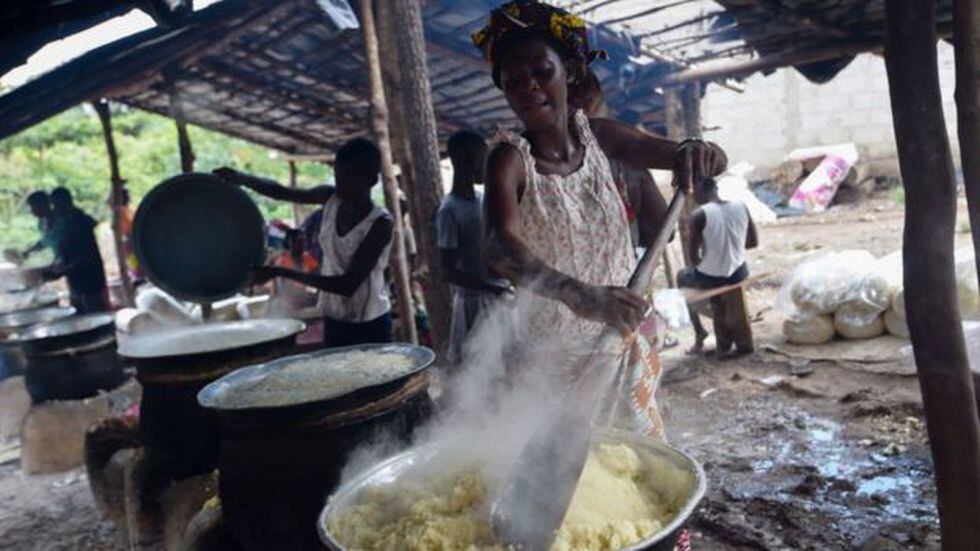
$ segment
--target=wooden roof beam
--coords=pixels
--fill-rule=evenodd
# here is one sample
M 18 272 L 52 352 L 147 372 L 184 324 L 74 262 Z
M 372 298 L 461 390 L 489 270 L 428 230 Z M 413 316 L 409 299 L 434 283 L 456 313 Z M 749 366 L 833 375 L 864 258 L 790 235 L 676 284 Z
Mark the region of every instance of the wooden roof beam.
M 816 15 L 801 12 L 800 10 L 787 6 L 780 0 L 745 0 L 748 4 L 753 5 L 767 12 L 772 18 L 781 17 L 787 17 L 810 29 L 816 30 L 840 38 L 855 38 L 853 33 L 834 24 Z
M 836 45 L 824 48 L 795 51 L 767 56 L 740 62 L 696 67 L 664 76 L 658 84 L 665 86 L 675 85 L 698 81 L 708 81 L 726 78 L 738 78 L 747 76 L 756 72 L 818 62 L 866 53 L 882 51 L 884 45 L 880 42 L 859 42 Z M 952 36 L 952 24 L 940 24 L 937 29 L 938 38 L 947 38 Z

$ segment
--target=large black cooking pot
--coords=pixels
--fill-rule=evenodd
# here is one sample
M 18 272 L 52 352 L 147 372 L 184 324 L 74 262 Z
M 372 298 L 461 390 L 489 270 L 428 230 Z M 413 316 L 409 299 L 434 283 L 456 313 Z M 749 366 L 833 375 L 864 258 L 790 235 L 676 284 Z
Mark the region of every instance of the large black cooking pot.
M 120 343 L 120 353 L 128 364 L 135 366 L 143 391 L 140 416 L 140 436 L 149 465 L 177 479 L 210 472 L 217 464 L 219 434 L 215 414 L 198 405 L 196 395 L 204 386 L 238 368 L 278 358 L 293 352 L 296 337 L 306 326 L 297 320 L 249 320 L 186 327 L 164 331 L 144 337 L 126 339 Z
M 199 402 L 218 411 L 221 433 L 219 493 L 222 501 L 223 523 L 235 546 L 246 551 L 272 549 L 292 550 L 323 549 L 317 538 L 316 519 L 324 499 L 339 483 L 343 469 L 355 448 L 382 434 L 391 441 L 407 440 L 414 428 L 431 413 L 427 371 L 435 356 L 429 349 L 405 344 L 368 344 L 288 357 L 266 364 L 240 369 L 206 387 L 199 395 Z M 229 397 L 243 388 L 262 383 L 265 376 L 299 361 L 358 351 L 378 350 L 402 355 L 412 359 L 412 367 L 398 375 L 332 398 L 294 400 L 284 394 L 276 407 L 247 408 L 235 407 Z
M 40 323 L 7 335 L 4 345 L 19 348 L 25 359 L 25 385 L 33 401 L 81 399 L 96 395 L 99 391 L 114 389 L 126 379 L 116 350 L 114 319 L 112 315 L 104 313 L 69 317 L 46 323 Z

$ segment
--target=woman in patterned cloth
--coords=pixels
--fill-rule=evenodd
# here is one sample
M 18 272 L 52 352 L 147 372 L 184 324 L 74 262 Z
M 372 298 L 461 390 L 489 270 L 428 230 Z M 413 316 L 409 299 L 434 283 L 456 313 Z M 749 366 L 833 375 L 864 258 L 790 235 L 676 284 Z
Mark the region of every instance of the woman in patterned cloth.
M 569 112 L 569 94 L 587 74 L 588 63 L 605 53 L 589 49 L 584 22 L 575 15 L 533 0 L 517 0 L 492 11 L 488 26 L 472 37 L 492 66 L 493 79 L 524 126 L 523 134 L 502 131 L 497 137 L 488 161 L 486 200 L 490 241 L 487 260 L 495 271 L 513 281 L 520 291 L 518 318 L 528 345 L 546 341 L 568 352 L 573 361 L 558 367 L 556 375 L 564 385 L 574 380 L 589 347 L 607 323 L 631 335 L 649 309 L 646 300 L 625 287 L 636 264 L 626 213 L 610 171 L 610 159 L 638 168 L 674 169 L 675 183 L 689 192 L 693 182 L 723 172 L 728 161 L 719 146 L 698 140 L 677 142 L 652 136 L 610 119 L 588 118 L 579 110 Z M 615 420 L 619 426 L 662 439 L 663 429 L 655 400 L 660 368 L 655 352 L 645 339 L 635 339 L 623 356 L 627 377 L 623 389 L 628 395 Z M 657 216 L 643 209 L 637 217 Z

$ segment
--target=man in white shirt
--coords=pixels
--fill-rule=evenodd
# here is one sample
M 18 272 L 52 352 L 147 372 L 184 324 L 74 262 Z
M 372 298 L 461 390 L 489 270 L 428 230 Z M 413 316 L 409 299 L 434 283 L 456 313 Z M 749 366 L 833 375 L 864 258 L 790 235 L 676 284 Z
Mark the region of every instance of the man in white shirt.
M 689 222 L 689 233 L 688 252 L 692 265 L 681 270 L 677 278 L 678 286 L 700 289 L 710 289 L 738 283 L 747 278 L 749 274 L 745 258 L 745 250 L 758 247 L 758 234 L 753 221 L 745 205 L 737 201 L 724 201 L 718 196 L 717 182 L 708 177 L 695 192 L 695 199 L 700 207 L 692 213 Z M 701 323 L 698 312 L 690 307 L 691 320 L 695 330 L 695 344 L 688 354 L 699 354 L 703 352 L 703 344 L 708 334 Z

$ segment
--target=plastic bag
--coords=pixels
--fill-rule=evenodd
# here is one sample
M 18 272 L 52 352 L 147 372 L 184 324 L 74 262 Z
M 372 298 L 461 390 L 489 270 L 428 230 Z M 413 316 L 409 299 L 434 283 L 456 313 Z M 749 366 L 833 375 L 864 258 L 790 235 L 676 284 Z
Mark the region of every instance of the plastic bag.
M 966 320 L 980 320 L 980 289 L 978 283 L 974 252 L 972 247 L 963 247 L 955 251 L 955 274 L 959 306 L 962 318 Z
M 663 289 L 658 291 L 654 294 L 653 301 L 654 309 L 670 329 L 678 329 L 691 326 L 691 322 L 687 305 L 683 292 L 678 289 Z
M 883 318 L 884 324 L 887 332 L 893 336 L 905 339 L 909 339 L 910 337 L 908 326 L 904 318 L 900 316 L 898 312 L 894 309 L 890 309 L 885 312 Z
M 787 316 L 793 316 L 799 313 L 812 315 L 833 314 L 842 304 L 862 295 L 861 287 L 867 275 L 873 271 L 877 262 L 871 253 L 861 250 L 851 250 L 825 254 L 810 258 L 797 266 L 785 280 L 777 301 L 777 308 Z
M 838 334 L 847 339 L 854 340 L 870 339 L 884 334 L 885 330 L 884 322 L 880 313 L 868 315 L 867 305 L 852 302 L 844 305 L 834 314 L 834 326 Z
M 835 329 L 833 319 L 830 315 L 798 315 L 787 318 L 783 323 L 783 332 L 788 341 L 797 344 L 814 345 L 828 343 L 835 336 Z
M 850 299 L 861 301 L 878 308 L 880 313 L 891 307 L 894 296 L 903 288 L 903 263 L 901 251 L 895 251 L 877 261 L 858 287 L 856 296 Z
M 897 290 L 892 301 L 891 308 L 900 319 L 904 322 L 907 320 L 906 316 L 904 292 L 904 288 Z

